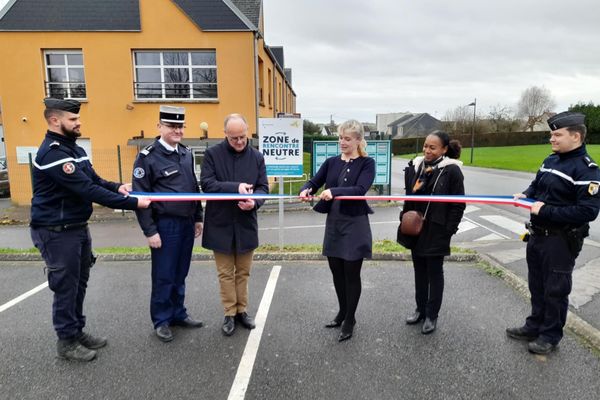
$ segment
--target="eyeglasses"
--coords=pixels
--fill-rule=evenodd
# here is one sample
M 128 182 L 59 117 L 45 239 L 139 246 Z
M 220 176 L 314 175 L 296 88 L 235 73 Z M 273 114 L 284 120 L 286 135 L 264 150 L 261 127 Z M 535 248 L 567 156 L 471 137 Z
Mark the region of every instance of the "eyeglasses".
M 245 136 L 231 137 L 233 136 L 227 136 L 228 139 L 233 142 L 242 142 L 247 139 L 247 136 L 243 135 Z
M 186 126 L 181 124 L 175 124 L 161 123 L 161 125 L 172 130 L 182 130 L 186 128 Z

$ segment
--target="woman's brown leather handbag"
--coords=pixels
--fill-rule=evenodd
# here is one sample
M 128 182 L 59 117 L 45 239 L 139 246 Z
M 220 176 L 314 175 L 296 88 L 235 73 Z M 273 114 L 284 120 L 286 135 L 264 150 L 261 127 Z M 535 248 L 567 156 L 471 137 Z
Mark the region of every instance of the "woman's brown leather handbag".
M 423 226 L 424 218 L 422 213 L 418 211 L 413 210 L 407 211 L 402 214 L 400 229 L 401 233 L 408 236 L 417 236 L 421 233 Z

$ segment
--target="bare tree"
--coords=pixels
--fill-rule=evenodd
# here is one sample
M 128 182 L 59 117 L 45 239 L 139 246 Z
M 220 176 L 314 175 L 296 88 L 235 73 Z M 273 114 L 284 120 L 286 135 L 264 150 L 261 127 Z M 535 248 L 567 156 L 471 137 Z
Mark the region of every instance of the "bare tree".
M 519 128 L 520 123 L 514 114 L 514 110 L 510 106 L 498 104 L 497 105 L 490 107 L 490 111 L 488 115 L 488 119 L 490 123 L 491 130 L 495 132 L 511 132 Z
M 469 106 L 459 106 L 454 109 L 446 111 L 446 112 L 442 120 L 442 128 L 448 132 L 455 133 L 464 133 L 469 132 L 472 124 L 472 115 Z
M 528 129 L 532 131 L 535 124 L 543 121 L 544 114 L 551 111 L 556 105 L 555 101 L 550 91 L 544 87 L 533 86 L 527 89 L 522 93 L 517 107 L 519 116 L 527 119 L 525 129 Z

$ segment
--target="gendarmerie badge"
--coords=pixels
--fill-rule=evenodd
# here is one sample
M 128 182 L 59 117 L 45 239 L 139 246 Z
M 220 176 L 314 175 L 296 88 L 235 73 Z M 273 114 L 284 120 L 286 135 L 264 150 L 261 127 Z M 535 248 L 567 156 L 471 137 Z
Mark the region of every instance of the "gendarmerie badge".
M 76 168 L 74 164 L 72 162 L 68 162 L 68 163 L 63 164 L 62 169 L 64 173 L 68 174 L 72 174 L 74 173 Z
M 597 194 L 598 194 L 600 187 L 600 183 L 596 182 L 591 182 L 588 187 L 588 193 L 593 196 Z
M 134 169 L 133 173 L 134 177 L 140 179 L 144 177 L 145 175 L 145 171 L 143 168 L 139 167 L 138 167 Z

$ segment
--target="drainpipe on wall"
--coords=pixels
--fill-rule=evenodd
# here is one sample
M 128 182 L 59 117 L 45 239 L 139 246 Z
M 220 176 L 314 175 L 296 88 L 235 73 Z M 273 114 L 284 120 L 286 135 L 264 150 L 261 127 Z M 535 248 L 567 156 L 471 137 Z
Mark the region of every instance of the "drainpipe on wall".
M 259 82 L 258 59 L 258 43 L 259 35 L 258 31 L 254 31 L 254 76 L 255 80 L 254 84 L 255 88 L 255 120 L 256 132 L 258 135 L 259 123 L 259 102 L 260 98 L 259 87 Z

